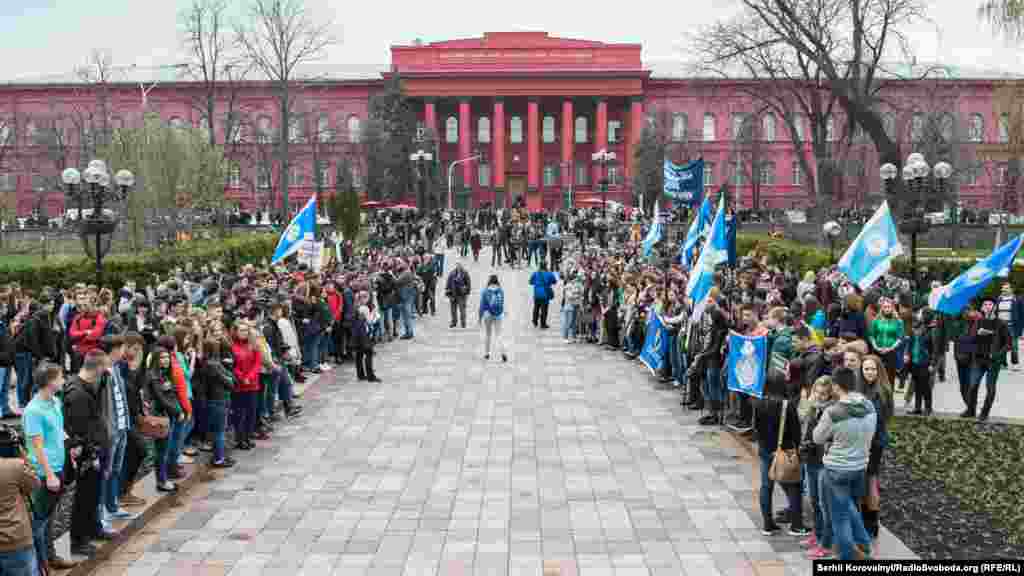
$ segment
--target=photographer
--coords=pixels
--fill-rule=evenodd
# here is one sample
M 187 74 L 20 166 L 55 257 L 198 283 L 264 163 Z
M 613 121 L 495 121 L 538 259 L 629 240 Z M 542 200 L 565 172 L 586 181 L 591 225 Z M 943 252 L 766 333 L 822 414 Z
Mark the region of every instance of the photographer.
M 4 426 L 0 428 L 0 574 L 7 576 L 35 576 L 38 572 L 38 560 L 33 544 L 32 522 L 29 510 L 30 496 L 41 485 L 32 468 L 26 461 L 22 441 L 16 430 L 12 427 Z

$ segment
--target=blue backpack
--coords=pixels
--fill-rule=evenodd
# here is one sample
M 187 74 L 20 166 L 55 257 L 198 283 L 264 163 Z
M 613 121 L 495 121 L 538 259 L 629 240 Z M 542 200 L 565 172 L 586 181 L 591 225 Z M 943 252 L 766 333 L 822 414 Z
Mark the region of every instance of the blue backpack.
M 487 302 L 486 300 L 485 308 L 492 316 L 497 317 L 501 316 L 503 312 L 503 298 L 500 292 L 489 289 L 485 291 Z

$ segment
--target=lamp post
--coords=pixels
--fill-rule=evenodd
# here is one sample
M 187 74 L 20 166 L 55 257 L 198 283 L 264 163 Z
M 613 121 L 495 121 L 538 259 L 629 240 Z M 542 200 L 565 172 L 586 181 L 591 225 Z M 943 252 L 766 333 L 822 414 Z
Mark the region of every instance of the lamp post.
M 426 205 L 426 176 L 425 169 L 426 163 L 433 160 L 433 154 L 420 149 L 418 151 L 410 155 L 410 161 L 417 165 L 419 177 L 420 189 L 420 197 Z M 418 208 L 423 209 L 428 209 L 432 206 L 420 206 L 418 201 Z
M 76 168 L 68 168 L 63 171 L 61 176 L 66 196 L 76 204 L 78 211 L 77 225 L 86 253 L 95 259 L 97 286 L 102 286 L 102 261 L 111 244 L 103 245 L 103 236 L 113 234 L 119 222 L 112 216 L 108 217 L 104 212 L 104 203 L 122 201 L 127 198 L 129 188 L 134 185 L 134 176 L 129 170 L 119 170 L 114 177 L 117 189 L 111 190 L 109 174 L 105 163 L 101 160 L 92 160 L 84 172 L 80 173 Z M 84 210 L 87 201 L 91 202 L 93 211 L 89 218 L 85 217 Z M 80 183 L 84 178 L 87 188 Z
M 592 161 L 601 163 L 602 169 L 602 207 L 602 219 L 606 221 L 608 184 L 607 171 L 607 163 L 615 161 L 617 155 L 613 152 L 609 152 L 604 148 L 592 154 Z
M 823 230 L 824 236 L 828 239 L 830 247 L 830 264 L 835 264 L 835 252 L 834 254 L 835 243 L 842 230 L 842 226 L 836 221 L 832 220 L 833 221 L 826 222 L 823 226 Z
M 453 201 L 453 181 L 454 169 L 457 165 L 476 160 L 481 159 L 482 155 L 480 152 L 469 157 L 454 161 L 450 163 L 448 171 L 448 209 L 450 210 L 454 208 Z

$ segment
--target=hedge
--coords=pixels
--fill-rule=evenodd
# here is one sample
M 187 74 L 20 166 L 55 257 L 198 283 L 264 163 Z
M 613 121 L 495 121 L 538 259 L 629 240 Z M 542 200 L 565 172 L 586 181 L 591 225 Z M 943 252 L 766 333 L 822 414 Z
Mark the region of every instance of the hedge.
M 244 264 L 258 264 L 272 255 L 279 237 L 274 234 L 253 234 L 242 237 L 213 240 L 193 240 L 173 246 L 131 255 L 123 254 L 111 255 L 103 260 L 103 285 L 119 287 L 131 279 L 141 286 L 151 283 L 154 274 L 165 277 L 178 267 L 184 268 L 188 262 L 196 268 L 218 261 L 226 268 L 233 270 Z M 0 257 L 0 283 L 17 282 L 24 288 L 35 291 L 44 286 L 59 287 L 69 286 L 79 282 L 94 283 L 96 278 L 94 261 L 84 255 L 79 259 L 32 263 L 17 262 L 5 265 Z
M 791 270 L 801 277 L 808 270 L 817 270 L 831 265 L 829 250 L 820 249 L 814 246 L 783 239 L 775 239 L 762 235 L 751 235 L 739 234 L 737 238 L 737 251 L 739 255 L 746 254 L 757 245 L 760 253 L 767 254 L 769 263 L 785 270 Z M 925 276 L 926 280 L 936 279 L 945 283 L 951 280 L 975 264 L 974 257 L 962 261 L 947 259 L 930 259 L 917 262 L 918 271 Z M 909 258 L 905 256 L 894 260 L 892 273 L 909 278 L 912 274 Z M 1024 287 L 1024 267 L 1016 264 L 1010 273 L 1009 282 L 1016 287 Z M 998 295 L 1002 282 L 996 281 L 990 283 L 982 295 Z M 842 253 L 838 247 L 835 254 L 837 260 L 841 257 Z

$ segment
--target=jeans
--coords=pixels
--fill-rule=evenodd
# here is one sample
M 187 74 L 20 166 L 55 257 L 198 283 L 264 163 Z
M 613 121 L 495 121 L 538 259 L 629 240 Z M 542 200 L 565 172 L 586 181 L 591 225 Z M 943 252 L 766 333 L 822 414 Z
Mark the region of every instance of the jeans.
M 576 321 L 577 323 L 577 305 L 567 304 L 563 306 L 561 313 L 561 326 L 562 336 L 564 339 L 575 338 L 577 334 Z
M 829 500 L 830 496 L 825 480 L 825 476 L 822 472 L 824 467 L 819 464 L 809 464 L 805 467 L 810 496 L 814 511 L 814 533 L 818 546 L 827 549 L 831 548 L 832 542 L 831 517 L 829 513 L 831 508 Z
M 159 464 L 157 468 L 157 477 L 158 483 L 163 483 L 167 482 L 170 470 L 177 465 L 178 452 L 177 447 L 180 439 L 184 439 L 185 421 L 173 420 L 170 427 L 168 438 L 158 441 L 158 458 Z
M 213 451 L 213 459 L 215 463 L 223 460 L 225 456 L 226 403 L 224 400 L 207 400 L 207 423 L 209 431 L 212 435 Z
M 466 320 L 467 296 L 457 296 L 450 299 L 450 311 L 451 315 L 450 326 L 455 327 L 458 319 L 458 322 L 464 329 L 466 325 Z
M 7 576 L 36 576 L 38 573 L 38 567 L 36 553 L 34 546 L 28 546 L 18 550 L 7 552 L 0 552 L 0 575 Z
M 854 560 L 854 545 L 868 546 L 872 541 L 864 526 L 862 517 L 856 503 L 864 496 L 866 487 L 865 470 L 843 471 L 825 468 L 824 472 L 831 498 L 832 535 L 838 546 L 840 560 Z
M 9 403 L 9 389 L 11 369 L 7 367 L 0 367 L 0 417 L 4 417 L 14 412 Z
M 484 355 L 490 355 L 493 341 L 495 353 L 501 353 L 504 357 L 507 353 L 502 336 L 502 319 L 493 317 L 489 313 L 485 313 L 481 323 L 481 326 L 484 337 Z
M 32 516 L 32 530 L 35 555 L 37 562 L 46 562 L 49 557 L 49 550 L 52 544 L 49 540 L 51 538 L 50 523 L 51 517 L 61 495 L 50 492 L 45 486 L 45 477 L 40 477 L 42 486 L 34 491 L 33 497 Z
M 15 358 L 15 369 L 17 377 L 17 394 L 19 406 L 23 408 L 30 402 L 33 391 L 32 381 L 33 359 L 31 352 L 17 352 Z
M 769 478 L 769 473 L 775 451 L 759 449 L 761 479 L 759 497 L 759 501 L 763 522 L 766 528 L 774 525 L 775 523 L 772 511 L 772 499 L 775 482 Z M 802 499 L 800 495 L 800 483 L 780 484 L 787 496 L 788 504 L 787 508 L 790 513 L 791 528 L 802 528 Z
M 282 402 L 286 409 L 291 406 L 293 382 L 287 370 L 283 367 L 278 367 L 273 372 L 276 382 L 277 399 Z
M 321 335 L 319 353 L 319 359 L 323 362 L 332 356 L 333 342 L 333 338 L 331 333 L 325 332 Z
M 302 340 L 301 346 L 302 348 L 302 356 L 303 366 L 311 370 L 319 366 L 320 362 L 319 354 L 320 350 L 320 341 L 322 336 L 319 332 L 314 335 L 309 336 Z
M 702 391 L 706 400 L 721 403 L 724 399 L 724 393 L 721 376 L 721 364 L 718 360 L 712 359 L 707 362 L 707 366 L 705 374 L 705 379 L 703 383 Z
M 548 325 L 547 318 L 548 320 L 548 314 L 549 300 L 547 299 L 534 298 L 533 302 L 532 321 L 533 325 L 546 328 Z
M 981 366 L 976 364 L 972 366 L 970 384 L 967 395 L 967 410 L 971 415 L 975 414 L 981 384 L 984 376 L 986 392 L 985 399 L 979 415 L 987 416 L 994 402 L 996 391 L 996 386 L 1002 366 L 997 362 L 993 362 L 991 366 Z
M 104 529 L 110 531 L 110 515 L 118 511 L 119 504 L 121 471 L 124 461 L 128 438 L 127 430 L 121 430 L 114 433 L 109 451 L 105 454 L 102 463 L 102 476 L 100 480 L 99 517 Z
M 411 297 L 409 298 L 403 298 L 400 304 L 400 313 L 403 335 L 406 337 L 411 337 L 414 335 L 413 322 L 414 304 L 415 298 Z
M 436 277 L 441 278 L 444 274 L 445 260 L 445 256 L 442 252 L 442 254 L 434 254 L 432 261 Z
M 248 442 L 256 427 L 256 421 L 257 399 L 258 392 L 252 391 L 236 391 L 232 403 L 232 409 L 235 416 L 235 424 L 236 440 L 240 442 Z

